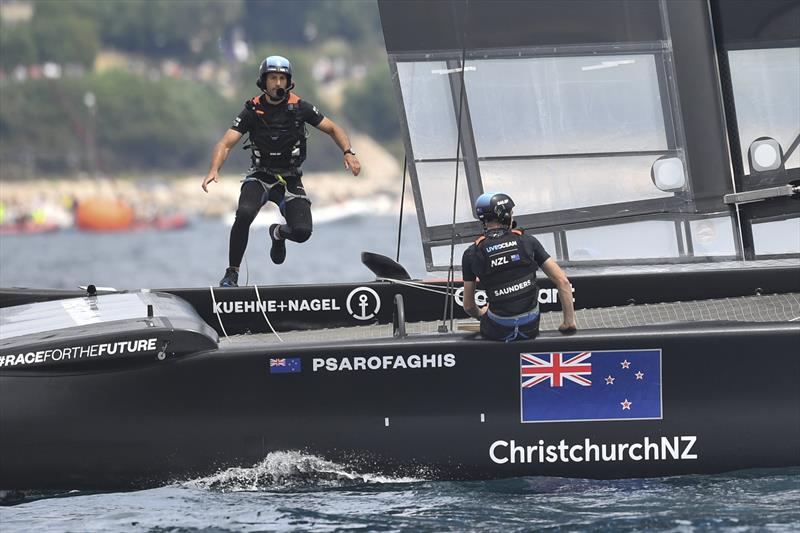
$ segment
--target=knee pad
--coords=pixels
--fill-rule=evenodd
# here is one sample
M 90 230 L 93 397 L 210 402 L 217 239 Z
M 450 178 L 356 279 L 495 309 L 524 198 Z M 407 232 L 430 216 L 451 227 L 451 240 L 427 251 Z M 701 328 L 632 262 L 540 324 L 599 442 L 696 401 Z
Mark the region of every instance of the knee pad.
M 260 207 L 253 205 L 244 204 L 238 207 L 236 211 L 236 220 L 240 220 L 249 224 L 252 223 L 258 213 Z
M 310 237 L 312 233 L 312 228 L 308 226 L 301 226 L 297 227 L 293 227 L 291 233 L 291 240 L 300 243 L 307 241 Z

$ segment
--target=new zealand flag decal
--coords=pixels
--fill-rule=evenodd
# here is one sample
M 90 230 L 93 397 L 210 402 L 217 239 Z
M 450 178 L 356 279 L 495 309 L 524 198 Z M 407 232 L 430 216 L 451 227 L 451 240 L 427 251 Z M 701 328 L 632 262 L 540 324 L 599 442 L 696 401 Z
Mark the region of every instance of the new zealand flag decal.
M 662 419 L 661 370 L 661 349 L 656 349 L 640 350 L 550 353 L 520 353 L 521 422 L 539 422 Z
M 269 365 L 270 373 L 296 373 L 301 371 L 301 358 L 269 358 Z

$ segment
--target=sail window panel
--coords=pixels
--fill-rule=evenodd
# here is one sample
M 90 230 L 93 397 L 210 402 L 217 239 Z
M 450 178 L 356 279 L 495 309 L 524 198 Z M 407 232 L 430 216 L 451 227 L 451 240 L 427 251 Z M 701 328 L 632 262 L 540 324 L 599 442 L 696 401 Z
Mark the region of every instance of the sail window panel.
M 465 80 L 478 157 L 525 156 L 559 154 L 652 151 L 668 149 L 655 56 L 650 54 L 604 56 L 478 60 L 467 63 L 475 69 L 466 71 Z
M 441 268 L 449 267 L 450 259 L 450 244 L 443 246 L 431 246 L 431 254 L 434 267 Z M 556 254 L 555 237 L 553 233 L 546 233 L 544 234 L 533 234 L 540 242 L 544 248 L 552 257 L 556 258 Z M 456 243 L 454 250 L 454 265 L 459 269 L 461 265 L 463 253 L 473 242 L 466 243 Z
M 480 161 L 480 169 L 485 191 L 502 191 L 508 193 L 515 201 L 517 215 L 539 213 L 654 199 L 671 198 L 675 193 L 660 191 L 653 183 L 650 176 L 651 166 L 658 156 L 571 158 L 557 159 L 513 160 Z
M 433 264 L 437 268 L 449 267 L 450 261 L 450 246 L 449 244 L 445 246 L 431 246 L 431 253 Z M 454 267 L 457 271 L 461 271 L 462 258 L 464 251 L 473 243 L 457 243 L 454 248 L 453 257 L 453 263 Z
M 679 256 L 678 240 L 674 221 L 641 221 L 630 223 L 602 226 L 566 231 L 566 237 L 570 261 L 628 260 L 674 258 Z
M 793 218 L 784 220 L 754 223 L 752 227 L 755 255 L 759 256 L 767 255 L 790 254 L 796 254 L 800 253 L 800 218 Z
M 450 244 L 442 246 L 431 246 L 431 255 L 434 267 L 441 269 L 449 267 L 450 261 Z M 555 235 L 550 232 L 545 234 L 533 234 L 541 243 L 545 249 L 552 257 L 556 257 Z M 467 243 L 459 243 L 455 244 L 453 258 L 453 263 L 457 270 L 460 270 L 463 254 L 466 249 L 474 243 L 469 242 Z
M 800 133 L 800 47 L 789 48 L 729 51 L 728 54 L 744 170 L 745 174 L 751 173 L 747 155 L 749 147 L 759 137 L 770 137 L 778 141 L 785 153 Z M 785 163 L 787 169 L 800 167 L 800 149 L 796 149 Z
M 398 62 L 397 67 L 406 119 L 415 160 L 456 158 L 458 135 L 450 86 L 446 63 L 442 61 L 432 62 Z
M 542 234 L 531 234 L 538 239 L 546 251 L 554 258 L 556 257 L 555 234 L 551 233 L 546 233 Z
M 430 227 L 444 225 L 451 225 L 453 221 L 453 206 L 456 166 L 454 162 L 419 162 L 415 165 L 426 225 Z M 456 223 L 465 222 L 474 222 L 472 211 L 472 203 L 466 181 L 466 175 L 463 163 L 459 163 L 458 174 L 458 199 L 456 203 Z
M 691 233 L 693 252 L 693 256 L 735 256 L 736 252 L 733 227 L 731 218 L 728 216 L 715 218 L 690 221 L 689 225 Z

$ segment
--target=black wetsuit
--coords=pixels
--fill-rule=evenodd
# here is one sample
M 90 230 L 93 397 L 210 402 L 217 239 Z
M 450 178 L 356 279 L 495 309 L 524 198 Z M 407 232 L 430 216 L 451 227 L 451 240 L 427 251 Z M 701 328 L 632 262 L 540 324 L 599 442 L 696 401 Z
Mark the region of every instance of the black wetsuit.
M 242 185 L 235 220 L 230 233 L 229 266 L 240 266 L 248 241 L 250 226 L 261 208 L 268 200 L 278 205 L 287 223 L 280 226 L 279 233 L 286 239 L 302 243 L 310 238 L 313 226 L 310 204 L 301 180 L 302 174 L 300 166 L 305 158 L 306 146 L 305 123 L 317 127 L 324 117 L 313 104 L 294 98 L 275 105 L 267 104 L 265 95 L 247 102 L 230 129 L 248 135 L 252 153 L 252 165 Z
M 496 317 L 515 317 L 538 310 L 538 287 L 536 283 L 536 270 L 550 257 L 536 237 L 521 233 L 517 230 L 493 229 L 487 231 L 485 236 L 477 241 L 464 252 L 462 259 L 462 272 L 464 282 L 475 281 L 478 277 L 489 301 L 489 311 Z M 514 328 L 501 325 L 492 319 L 489 312 L 481 316 L 481 333 L 484 337 L 497 340 L 514 340 L 508 338 Z M 539 322 L 538 315 L 535 319 L 518 327 L 524 338 L 533 338 L 538 334 Z

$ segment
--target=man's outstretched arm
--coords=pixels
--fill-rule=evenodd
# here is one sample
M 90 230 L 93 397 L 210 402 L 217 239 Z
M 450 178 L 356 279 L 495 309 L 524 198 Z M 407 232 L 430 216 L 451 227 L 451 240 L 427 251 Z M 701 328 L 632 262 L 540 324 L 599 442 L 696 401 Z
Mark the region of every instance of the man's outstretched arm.
M 316 126 L 319 130 L 329 135 L 343 152 L 346 152 L 351 149 L 351 146 L 349 138 L 345 131 L 333 121 L 326 117 Z M 360 173 L 361 166 L 357 157 L 351 153 L 344 153 L 344 162 L 345 169 L 349 169 L 355 177 Z
M 202 183 L 202 187 L 205 192 L 208 192 L 207 186 L 211 181 L 218 182 L 218 173 L 223 164 L 229 156 L 230 151 L 242 136 L 242 133 L 230 128 L 215 146 L 212 153 L 212 158 L 208 174 Z

